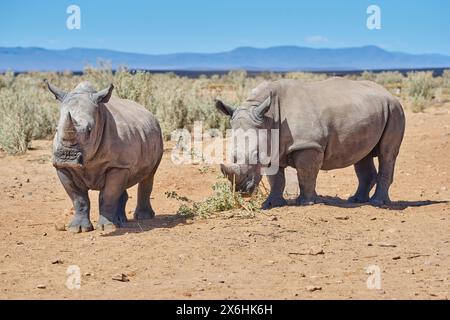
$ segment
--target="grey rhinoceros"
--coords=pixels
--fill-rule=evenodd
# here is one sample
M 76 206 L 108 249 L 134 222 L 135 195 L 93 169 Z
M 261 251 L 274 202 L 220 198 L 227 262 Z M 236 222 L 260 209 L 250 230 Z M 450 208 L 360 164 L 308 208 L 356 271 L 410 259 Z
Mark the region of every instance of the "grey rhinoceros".
M 393 179 L 394 167 L 404 133 L 405 119 L 402 107 L 399 101 L 384 88 L 370 81 L 354 81 L 341 78 L 331 78 L 323 81 L 307 83 L 296 80 L 281 80 L 273 82 L 265 82 L 254 88 L 247 100 L 237 109 L 216 99 L 216 108 L 231 118 L 232 129 L 278 129 L 279 138 L 278 145 L 279 157 L 279 169 L 277 173 L 267 177 L 271 188 L 268 199 L 263 203 L 263 209 L 285 205 L 287 201 L 282 197 L 285 186 L 285 167 L 290 166 L 296 168 L 300 191 L 296 204 L 313 204 L 316 200 L 316 180 L 319 170 L 330 170 L 354 165 L 359 184 L 356 192 L 348 201 L 360 203 L 369 202 L 378 206 L 390 203 L 388 191 Z M 239 164 L 234 163 L 221 165 L 222 172 L 231 180 L 235 182 L 236 191 L 252 192 L 261 179 L 261 163 L 251 164 L 247 162 Z M 378 174 L 374 164 L 373 157 L 378 157 L 379 163 Z M 376 183 L 376 191 L 370 199 L 368 195 Z M 246 157 L 258 150 L 252 150 L 245 149 Z M 259 148 L 257 143 L 253 148 Z
M 158 122 L 152 114 L 142 106 L 132 101 L 112 97 L 113 85 L 97 92 L 89 82 L 82 82 L 70 92 L 65 92 L 47 82 L 48 88 L 61 103 L 59 121 L 53 144 L 53 163 L 61 182 L 72 201 L 75 212 L 68 229 L 73 232 L 88 231 L 94 230 L 90 220 L 90 202 L 87 190 L 100 190 L 99 200 L 100 216 L 96 227 L 100 229 L 119 227 L 126 221 L 125 207 L 128 197 L 126 189 L 138 183 L 137 206 L 134 213 L 136 219 L 153 218 L 154 212 L 150 203 L 150 194 L 152 190 L 154 177 L 163 153 L 163 144 L 161 130 Z

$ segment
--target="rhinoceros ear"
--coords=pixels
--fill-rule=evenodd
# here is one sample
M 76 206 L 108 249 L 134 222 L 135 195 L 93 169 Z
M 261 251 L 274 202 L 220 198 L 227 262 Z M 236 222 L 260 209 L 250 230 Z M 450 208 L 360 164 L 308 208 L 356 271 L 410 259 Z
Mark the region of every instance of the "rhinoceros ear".
M 114 88 L 113 84 L 110 84 L 108 88 L 102 90 L 92 95 L 93 101 L 98 104 L 101 103 L 107 103 L 111 97 L 112 93 L 112 92 Z
M 216 99 L 215 101 L 215 105 L 218 110 L 224 114 L 231 117 L 233 114 L 235 110 L 235 107 L 228 105 L 224 103 L 220 100 Z
M 46 80 L 44 80 L 50 92 L 52 92 L 57 100 L 59 101 L 63 101 L 65 97 L 67 94 L 68 93 L 64 91 L 51 84 Z
M 261 105 L 255 107 L 254 111 L 257 116 L 261 118 L 269 111 L 271 105 L 272 99 L 272 92 L 270 92 L 269 97 L 265 99 L 265 101 L 260 104 Z

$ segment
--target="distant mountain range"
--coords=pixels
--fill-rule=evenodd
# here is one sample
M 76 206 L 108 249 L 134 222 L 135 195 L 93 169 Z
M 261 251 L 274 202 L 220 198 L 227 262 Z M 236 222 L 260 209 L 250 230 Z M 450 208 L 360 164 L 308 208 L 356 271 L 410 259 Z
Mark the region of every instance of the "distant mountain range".
M 293 46 L 278 46 L 267 48 L 240 47 L 228 52 L 210 53 L 139 54 L 99 49 L 75 48 L 60 50 L 52 50 L 34 47 L 0 47 L 0 71 L 12 70 L 17 72 L 32 71 L 82 71 L 86 65 L 96 65 L 99 59 L 110 61 L 114 69 L 120 66 L 125 66 L 130 69 L 161 70 L 193 70 L 216 71 L 238 69 L 253 71 L 319 71 L 401 69 L 440 68 L 450 67 L 450 56 L 435 54 L 423 54 L 417 55 L 398 52 L 390 52 L 375 46 L 369 46 L 333 49 L 329 48 L 313 48 Z

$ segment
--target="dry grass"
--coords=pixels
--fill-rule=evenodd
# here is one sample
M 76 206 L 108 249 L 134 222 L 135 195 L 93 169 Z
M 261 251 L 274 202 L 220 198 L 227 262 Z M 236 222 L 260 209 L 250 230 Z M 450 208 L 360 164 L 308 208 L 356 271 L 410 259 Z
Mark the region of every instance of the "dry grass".
M 237 104 L 244 99 L 251 89 L 264 80 L 276 80 L 282 78 L 299 79 L 307 82 L 326 79 L 327 75 L 299 72 L 293 72 L 284 74 L 264 73 L 251 77 L 244 71 L 232 71 L 225 75 L 208 77 L 203 76 L 195 79 L 180 77 L 170 73 L 164 74 L 155 74 L 143 72 L 130 73 L 125 68 L 113 73 L 108 63 L 100 62 L 100 68 L 87 67 L 82 75 L 47 73 L 30 73 L 15 75 L 10 72 L 0 75 L 0 148 L 9 153 L 25 153 L 32 139 L 51 137 L 55 130 L 58 117 L 58 105 L 46 88 L 43 81 L 45 79 L 66 90 L 70 90 L 83 80 L 90 80 L 96 88 L 102 89 L 112 82 L 115 86 L 115 94 L 122 98 L 133 100 L 145 106 L 154 113 L 160 122 L 165 139 L 170 138 L 170 134 L 174 129 L 185 128 L 190 129 L 195 121 L 202 120 L 204 129 L 213 128 L 225 129 L 228 125 L 227 119 L 214 111 L 214 98 L 219 97 L 231 103 Z M 423 111 L 428 104 L 450 94 L 450 71 L 447 70 L 442 77 L 433 78 L 430 72 L 409 73 L 406 77 L 397 72 L 387 72 L 377 73 L 365 72 L 360 75 L 352 75 L 347 78 L 376 81 L 401 98 L 404 103 L 415 112 Z

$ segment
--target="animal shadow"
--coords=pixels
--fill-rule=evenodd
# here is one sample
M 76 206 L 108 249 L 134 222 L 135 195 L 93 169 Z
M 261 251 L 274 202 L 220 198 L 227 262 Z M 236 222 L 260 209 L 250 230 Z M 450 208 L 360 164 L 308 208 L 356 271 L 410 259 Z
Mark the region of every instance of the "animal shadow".
M 421 200 L 419 201 L 392 201 L 389 205 L 385 205 L 378 207 L 381 208 L 391 210 L 403 210 L 410 207 L 419 207 L 437 204 L 445 203 L 446 205 L 450 201 Z M 337 197 L 325 196 L 318 196 L 318 202 L 328 206 L 331 206 L 343 208 L 356 208 L 366 206 L 371 206 L 371 204 L 367 202 L 368 203 L 353 203 L 349 202 L 345 199 Z
M 102 237 L 120 236 L 129 233 L 141 233 L 156 229 L 163 228 L 161 229 L 172 228 L 181 225 L 187 224 L 186 222 L 186 218 L 178 215 L 164 214 L 156 214 L 153 219 L 141 220 L 138 221 L 134 219 L 128 221 L 123 227 L 119 228 L 107 233 L 103 234 Z

